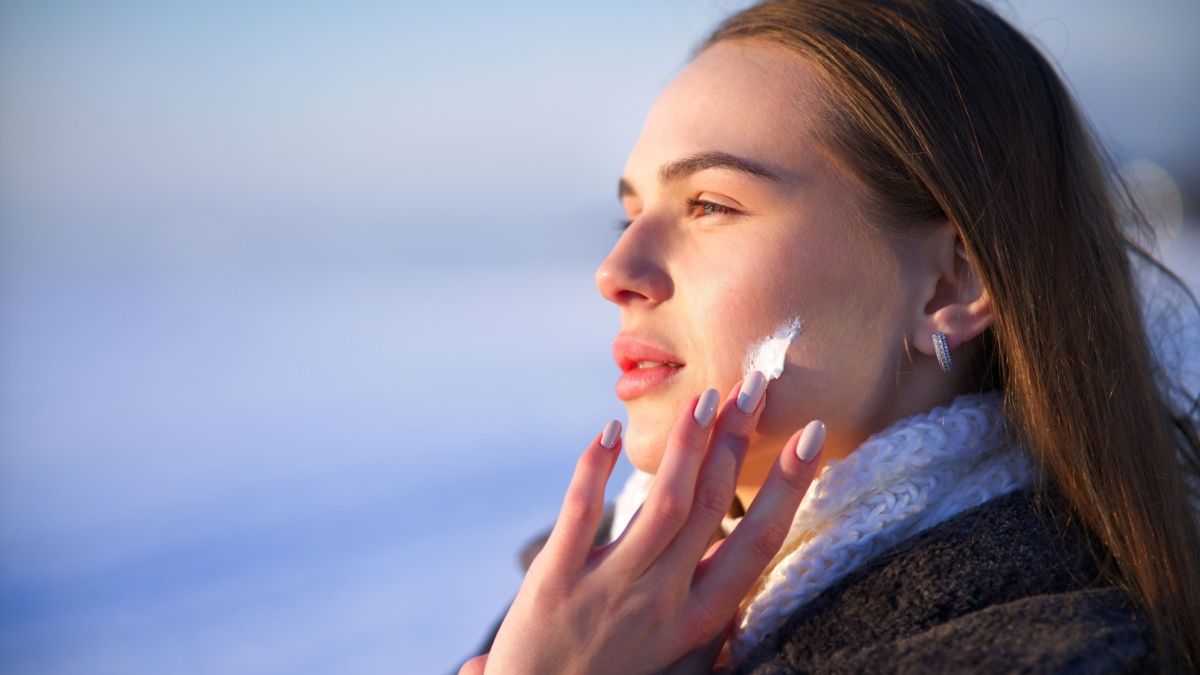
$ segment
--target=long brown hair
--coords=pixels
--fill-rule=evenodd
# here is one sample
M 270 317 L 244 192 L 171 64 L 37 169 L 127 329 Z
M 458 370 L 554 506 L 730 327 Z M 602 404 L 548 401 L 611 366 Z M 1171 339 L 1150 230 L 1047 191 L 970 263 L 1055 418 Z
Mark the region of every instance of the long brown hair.
M 693 56 L 719 41 L 750 39 L 784 46 L 817 65 L 831 96 L 820 140 L 865 188 L 881 221 L 897 236 L 940 216 L 955 224 L 969 258 L 994 304 L 994 325 L 983 335 L 978 382 L 1002 389 L 1006 413 L 1016 435 L 1037 458 L 1046 482 L 1064 496 L 1071 510 L 1104 546 L 1101 563 L 1109 583 L 1123 587 L 1147 614 L 1155 634 L 1155 656 L 1161 669 L 1200 668 L 1200 533 L 1187 475 L 1200 476 L 1200 450 L 1194 421 L 1184 412 L 1175 413 L 1155 385 L 1155 362 L 1142 319 L 1129 253 L 1142 252 L 1123 225 L 1139 220 L 1113 180 L 1112 161 L 1097 144 L 1056 71 L 1026 38 L 986 7 L 967 0 L 768 0 L 731 16 L 694 50 Z

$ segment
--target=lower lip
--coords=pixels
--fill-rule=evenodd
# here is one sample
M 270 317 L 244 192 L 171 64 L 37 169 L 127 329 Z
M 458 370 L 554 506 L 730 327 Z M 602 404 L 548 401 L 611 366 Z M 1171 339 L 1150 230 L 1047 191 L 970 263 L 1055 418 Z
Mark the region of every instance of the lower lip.
M 683 367 L 658 366 L 647 368 L 636 368 L 626 372 L 618 379 L 616 386 L 616 393 L 619 399 L 626 401 L 633 399 L 660 385 L 664 384 L 676 375 Z

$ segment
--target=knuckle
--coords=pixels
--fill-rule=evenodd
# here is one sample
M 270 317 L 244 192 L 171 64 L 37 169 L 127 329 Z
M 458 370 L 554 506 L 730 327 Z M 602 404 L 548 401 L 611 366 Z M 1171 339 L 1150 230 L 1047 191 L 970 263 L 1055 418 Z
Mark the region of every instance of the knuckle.
M 790 471 L 786 469 L 779 471 L 780 479 L 785 487 L 792 492 L 804 492 L 812 481 L 811 476 L 802 470 L 794 470 Z
M 487 657 L 484 655 L 480 655 L 469 660 L 463 665 L 459 671 L 459 675 L 481 675 L 484 671 Z
M 770 560 L 778 552 L 786 537 L 788 530 L 777 523 L 769 522 L 763 524 L 753 535 L 751 544 L 753 553 L 763 559 Z
M 728 620 L 717 616 L 710 607 L 705 604 L 698 602 L 694 606 L 694 610 L 690 612 L 685 622 L 686 630 L 695 640 L 697 644 L 703 643 L 723 630 Z
M 606 468 L 607 460 L 603 451 L 594 450 L 588 451 L 581 455 L 577 464 L 577 471 L 582 472 L 589 475 Z
M 736 454 L 741 452 L 748 446 L 752 429 L 747 425 L 736 424 L 722 429 L 716 440 L 716 446 L 729 452 Z
M 561 594 L 553 576 L 544 572 L 535 574 L 531 568 L 531 573 L 527 574 L 520 592 L 525 594 L 536 604 L 554 603 L 559 600 Z
M 757 421 L 755 417 L 748 415 L 740 413 L 728 415 L 724 420 L 720 428 L 721 433 L 737 439 L 748 439 L 757 425 Z
M 696 433 L 689 427 L 685 425 L 681 425 L 671 431 L 669 441 L 674 446 L 682 448 L 686 452 L 695 452 L 705 439 L 700 434 Z
M 534 578 L 554 573 L 553 565 L 550 559 L 550 554 L 544 549 L 537 553 L 531 561 L 527 570 L 527 576 Z
M 687 519 L 689 511 L 689 505 L 677 495 L 673 494 L 664 494 L 656 506 L 656 515 L 659 521 L 669 525 L 678 525 L 683 523 Z
M 697 506 L 702 516 L 719 519 L 728 513 L 732 499 L 730 492 L 724 485 L 712 482 L 708 482 L 700 487 L 697 499 Z
M 749 442 L 752 430 L 751 426 L 747 424 L 736 424 L 726 430 L 725 435 L 731 444 L 739 445 L 744 445 Z
M 577 493 L 571 493 L 564 501 L 562 509 L 562 514 L 564 519 L 572 523 L 588 522 L 599 516 L 600 507 L 591 500 Z

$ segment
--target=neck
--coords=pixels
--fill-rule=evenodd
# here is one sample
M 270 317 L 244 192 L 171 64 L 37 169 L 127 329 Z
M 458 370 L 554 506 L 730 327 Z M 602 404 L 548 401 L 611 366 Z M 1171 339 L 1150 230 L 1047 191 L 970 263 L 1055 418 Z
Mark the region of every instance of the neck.
M 753 502 L 775 463 L 779 452 L 784 446 L 788 439 L 764 438 L 755 439 L 748 451 L 735 488 L 735 496 L 747 509 Z M 846 433 L 830 427 L 820 453 L 813 461 L 816 465 L 813 476 L 819 475 L 829 462 L 846 458 L 858 448 L 870 435 L 864 432 Z
M 921 415 L 936 407 L 949 405 L 958 397 L 953 391 L 941 389 L 907 397 L 908 405 L 889 410 L 868 423 L 849 430 L 846 425 L 830 424 L 821 452 L 815 460 L 816 466 L 813 476 L 818 476 L 829 462 L 844 460 L 875 434 L 886 431 L 899 422 Z M 779 437 L 764 435 L 756 435 L 749 448 L 739 476 L 735 494 L 740 503 L 747 508 L 752 504 L 789 437 Z

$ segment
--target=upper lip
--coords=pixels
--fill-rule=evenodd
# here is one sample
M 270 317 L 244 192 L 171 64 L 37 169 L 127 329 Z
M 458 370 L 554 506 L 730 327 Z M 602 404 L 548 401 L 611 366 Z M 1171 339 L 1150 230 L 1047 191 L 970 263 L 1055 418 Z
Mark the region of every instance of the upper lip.
M 613 357 L 621 371 L 627 372 L 637 367 L 638 362 L 648 361 L 683 366 L 684 362 L 678 357 L 665 350 L 654 345 L 644 339 L 627 334 L 619 334 L 613 343 Z

